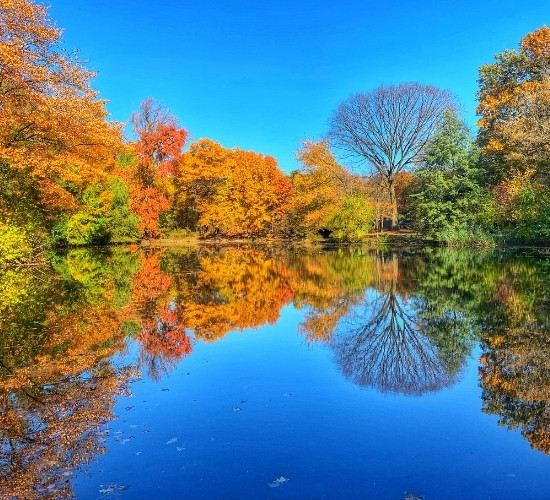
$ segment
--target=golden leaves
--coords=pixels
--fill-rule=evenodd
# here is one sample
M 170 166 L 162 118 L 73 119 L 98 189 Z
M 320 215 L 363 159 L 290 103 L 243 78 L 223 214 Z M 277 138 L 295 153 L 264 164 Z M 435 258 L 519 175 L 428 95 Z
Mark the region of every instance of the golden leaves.
M 60 191 L 66 191 L 65 182 L 86 187 L 93 179 L 100 178 L 105 169 L 112 166 L 115 153 L 121 142 L 120 126 L 106 121 L 105 101 L 97 100 L 97 93 L 90 88 L 90 79 L 94 76 L 78 62 L 65 54 L 58 46 L 60 30 L 51 25 L 45 8 L 29 0 L 0 0 L 0 158 L 13 168 L 22 169 L 36 182 L 46 207 L 55 206 L 56 199 L 60 200 L 61 208 L 69 208 L 74 202 L 68 192 L 59 197 Z
M 253 152 L 236 149 L 227 149 L 207 138 L 191 144 L 189 151 L 183 155 L 180 175 L 177 180 L 176 207 L 180 212 L 186 211 L 197 214 L 198 221 L 189 221 L 188 225 L 197 224 L 201 235 L 206 236 L 218 235 L 235 236 L 245 236 L 262 235 L 272 232 L 288 211 L 292 187 L 290 181 L 278 168 L 274 158 Z

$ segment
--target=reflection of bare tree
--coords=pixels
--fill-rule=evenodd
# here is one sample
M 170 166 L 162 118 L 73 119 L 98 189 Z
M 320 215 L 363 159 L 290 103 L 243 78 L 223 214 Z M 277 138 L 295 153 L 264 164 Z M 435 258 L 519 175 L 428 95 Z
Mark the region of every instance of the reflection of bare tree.
M 382 293 L 377 291 L 373 302 L 363 305 L 363 309 L 352 316 L 333 337 L 332 343 L 337 361 L 346 377 L 359 385 L 373 387 L 383 392 L 398 392 L 415 395 L 419 395 L 425 392 L 438 390 L 451 384 L 454 380 L 445 370 L 438 359 L 436 351 L 430 340 L 417 330 L 414 319 L 408 311 L 405 303 L 392 291 Z
M 453 383 L 453 376 L 442 361 L 437 347 L 431 338 L 425 334 L 422 322 L 409 306 L 407 287 L 403 288 L 403 283 L 408 283 L 403 273 L 402 259 L 396 254 L 381 254 L 377 260 L 377 272 L 372 281 L 372 288 L 366 294 L 361 304 L 357 306 L 339 324 L 332 338 L 331 344 L 335 352 L 336 359 L 346 377 L 359 385 L 372 387 L 383 392 L 397 392 L 416 395 L 446 387 Z

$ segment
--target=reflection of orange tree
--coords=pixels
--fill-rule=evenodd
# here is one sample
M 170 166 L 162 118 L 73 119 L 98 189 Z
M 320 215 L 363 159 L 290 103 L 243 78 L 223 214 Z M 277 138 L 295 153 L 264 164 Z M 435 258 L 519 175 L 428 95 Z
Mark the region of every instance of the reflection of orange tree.
M 201 251 L 200 268 L 196 273 L 196 279 L 183 282 L 178 297 L 178 303 L 181 307 L 184 322 L 188 328 L 194 332 L 196 338 L 211 341 L 221 338 L 229 331 L 258 327 L 267 323 L 272 325 L 278 318 L 281 307 L 292 299 L 293 292 L 289 282 L 289 271 L 279 260 L 264 251 L 247 249 L 228 248 L 217 251 L 205 249 Z
M 487 308 L 481 320 L 484 353 L 481 358 L 480 376 L 483 393 L 484 412 L 500 415 L 499 424 L 512 429 L 521 429 L 522 435 L 530 442 L 531 446 L 550 454 L 550 355 L 550 334 L 549 330 L 550 318 L 546 303 L 540 298 L 544 297 L 545 284 L 541 279 L 542 274 L 534 272 L 536 267 L 518 263 L 507 264 L 497 284 L 497 297 Z
M 102 452 L 102 426 L 114 417 L 111 411 L 117 396 L 125 392 L 129 378 L 136 370 L 132 367 L 117 368 L 107 359 L 125 348 L 125 334 L 136 334 L 142 346 L 141 359 L 155 376 L 171 362 L 190 352 L 191 346 L 171 289 L 171 277 L 162 271 L 159 254 L 151 252 L 130 253 L 122 249 L 98 253 L 86 249 L 69 251 L 66 255 L 53 258 L 52 263 L 59 276 L 53 277 L 45 269 L 37 281 L 22 279 L 8 282 L 10 291 L 17 285 L 26 286 L 21 294 L 7 294 L 0 298 L 0 325 L 4 334 L 0 337 L 0 483 L 0 498 L 62 498 L 71 496 L 70 471 L 82 464 L 90 462 L 96 454 Z
M 140 358 L 141 362 L 147 366 L 151 376 L 156 379 L 175 362 L 191 352 L 192 348 L 190 339 L 186 333 L 186 327 L 182 317 L 181 311 L 175 300 L 175 292 L 171 289 L 172 279 L 170 275 L 162 270 L 160 256 L 158 252 L 147 251 L 140 254 L 140 269 L 133 277 L 133 288 L 132 303 L 125 316 L 131 321 L 138 324 L 138 339 L 142 347 Z
M 351 276 L 364 276 L 364 271 L 345 276 L 334 266 L 336 260 L 350 259 L 348 255 L 321 254 L 317 255 L 305 255 L 293 260 L 293 284 L 296 290 L 294 301 L 295 306 L 299 308 L 307 307 L 306 317 L 299 330 L 306 334 L 309 341 L 319 340 L 326 341 L 330 339 L 333 331 L 340 320 L 358 300 L 362 295 L 363 290 L 351 290 L 345 280 Z
M 131 367 L 116 369 L 106 358 L 122 348 L 122 336 L 108 311 L 95 307 L 86 308 L 85 304 L 80 304 L 78 319 L 72 314 L 64 315 L 60 307 L 49 312 L 44 327 L 44 336 L 47 340 L 41 352 L 22 366 L 10 366 L 10 359 L 2 359 L 3 377 L 0 382 L 0 492 L 3 498 L 71 498 L 70 471 L 82 464 L 91 462 L 95 455 L 103 451 L 101 426 L 115 417 L 111 412 L 116 396 L 126 392 L 128 380 L 132 373 Z

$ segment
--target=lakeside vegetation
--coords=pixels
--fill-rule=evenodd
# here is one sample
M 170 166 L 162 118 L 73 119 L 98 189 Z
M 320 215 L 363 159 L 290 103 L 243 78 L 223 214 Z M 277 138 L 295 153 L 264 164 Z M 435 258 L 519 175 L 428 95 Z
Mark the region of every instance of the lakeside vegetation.
M 124 139 L 122 124 L 109 121 L 104 102 L 90 84 L 94 75 L 60 46 L 60 30 L 51 23 L 45 7 L 31 0 L 0 0 L 0 263 L 26 263 L 53 247 L 137 242 L 173 235 L 203 238 L 306 238 L 321 235 L 340 241 L 363 241 L 366 236 L 407 225 L 419 239 L 455 246 L 490 246 L 501 242 L 547 244 L 550 240 L 549 117 L 550 97 L 550 29 L 545 26 L 521 38 L 518 50 L 505 50 L 479 69 L 478 111 L 479 118 L 477 134 L 468 129 L 450 92 L 414 83 L 391 85 L 353 95 L 341 103 L 331 118 L 325 140 L 304 140 L 296 153 L 302 167 L 287 175 L 270 155 L 224 147 L 206 137 L 188 144 L 189 133 L 166 108 L 149 98 L 131 118 L 133 140 Z

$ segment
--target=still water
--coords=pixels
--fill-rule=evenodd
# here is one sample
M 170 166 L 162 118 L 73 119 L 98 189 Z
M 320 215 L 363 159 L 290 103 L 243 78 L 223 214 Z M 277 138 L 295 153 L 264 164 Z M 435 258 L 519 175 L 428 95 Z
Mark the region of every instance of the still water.
M 166 498 L 207 499 L 550 499 L 550 256 L 533 252 L 471 252 L 430 249 L 415 252 L 217 248 L 147 250 L 116 248 L 99 252 L 86 249 L 51 256 L 45 267 L 0 270 L 0 499 L 161 499 Z

